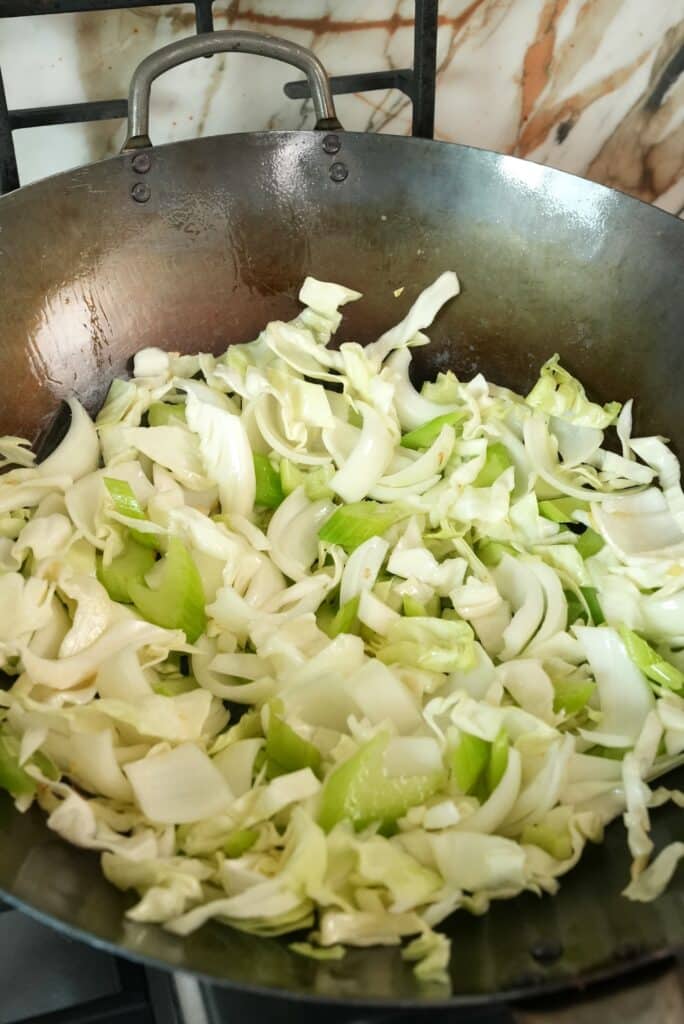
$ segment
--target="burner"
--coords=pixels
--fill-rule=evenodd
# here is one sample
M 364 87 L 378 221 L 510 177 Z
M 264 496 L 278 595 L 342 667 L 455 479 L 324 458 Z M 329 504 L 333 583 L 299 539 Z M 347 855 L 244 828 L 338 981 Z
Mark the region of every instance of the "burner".
M 414 60 L 412 68 L 338 76 L 331 79 L 332 93 L 339 94 L 396 88 L 412 99 L 412 135 L 432 139 L 434 123 L 438 0 L 415 0 Z M 127 118 L 127 99 L 117 99 L 53 105 L 15 110 L 8 110 L 0 68 L 0 195 L 18 188 L 20 183 L 13 141 L 13 132 L 22 128 Z M 0 18 L 94 11 L 110 11 L 135 8 L 164 6 L 169 0 L 1 0 Z M 197 34 L 213 31 L 213 0 L 180 0 L 194 6 Z M 306 82 L 292 82 L 284 88 L 289 98 L 305 98 L 309 95 Z

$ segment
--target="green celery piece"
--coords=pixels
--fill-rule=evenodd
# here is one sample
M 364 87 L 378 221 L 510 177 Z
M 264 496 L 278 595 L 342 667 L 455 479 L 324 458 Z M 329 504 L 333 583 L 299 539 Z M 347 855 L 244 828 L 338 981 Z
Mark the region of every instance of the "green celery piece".
M 357 595 L 341 606 L 337 612 L 327 624 L 322 627 L 329 637 L 332 639 L 343 633 L 358 635 L 359 624 L 357 615 L 360 600 L 360 596 Z
M 558 713 L 562 711 L 569 715 L 575 714 L 584 708 L 594 692 L 595 684 L 590 681 L 583 682 L 570 680 L 558 680 L 553 683 L 555 692 L 553 706 L 554 712 Z
M 336 617 L 336 613 L 332 604 L 324 601 L 319 607 L 315 614 L 317 625 L 324 633 L 330 637 L 333 626 L 333 621 Z
M 581 619 L 586 622 L 587 616 L 587 612 L 585 606 L 574 591 L 570 589 L 564 589 L 563 591 L 567 604 L 567 621 L 566 628 L 570 628 L 573 623 Z
M 579 510 L 586 510 L 588 507 L 588 502 L 576 498 L 568 497 L 561 497 L 551 500 L 545 500 L 539 501 L 538 508 L 541 516 L 559 524 L 572 522 L 574 517 L 574 513 Z
M 474 484 L 475 487 L 490 487 L 502 473 L 513 464 L 509 454 L 505 446 L 501 442 L 497 442 L 487 447 L 485 463 L 475 479 Z
M 206 626 L 206 616 L 204 608 L 204 592 L 201 577 L 191 556 L 184 544 L 177 537 L 170 537 L 167 552 L 164 558 L 159 586 L 153 589 L 136 581 L 129 582 L 128 589 L 132 602 L 143 617 L 154 624 L 166 628 L 183 630 L 189 643 L 193 643 L 203 633 Z
M 19 742 L 14 737 L 7 734 L 0 734 L 0 789 L 7 790 L 14 798 L 33 794 L 36 789 L 36 782 L 24 769 L 19 763 Z
M 382 535 L 393 525 L 411 514 L 411 510 L 398 502 L 384 504 L 372 501 L 360 501 L 338 507 L 335 511 L 319 530 L 318 535 L 321 540 L 341 545 L 349 552 L 353 551 L 361 544 L 372 537 Z
M 374 650 L 381 643 L 383 638 L 371 628 L 362 623 L 361 622 L 359 629 L 359 635 L 368 649 Z
M 567 860 L 572 854 L 572 843 L 570 834 L 567 828 L 559 832 L 542 823 L 525 826 L 520 838 L 520 843 L 538 846 L 557 860 Z
M 508 762 L 508 758 L 509 740 L 506 731 L 502 728 L 497 735 L 491 745 L 491 750 L 489 760 L 487 767 L 487 785 L 489 793 L 492 793 L 501 780 L 506 770 Z
M 550 500 L 542 500 L 538 502 L 538 510 L 540 515 L 550 521 L 560 524 L 564 524 L 572 520 L 570 515 L 556 507 L 556 501 Z
M 605 622 L 605 618 L 598 598 L 598 594 L 596 588 L 589 586 L 580 586 L 580 590 L 585 600 L 593 622 L 595 626 L 599 626 Z
M 259 837 L 259 832 L 255 829 L 246 828 L 235 832 L 225 841 L 222 848 L 224 853 L 227 858 L 232 859 L 239 858 L 253 846 Z
M 117 512 L 123 516 L 143 520 L 148 518 L 128 482 L 114 478 L 104 477 L 104 482 L 107 489 L 114 502 L 115 507 Z
M 425 605 L 409 595 L 404 595 L 402 601 L 402 611 L 404 616 L 409 617 L 426 617 L 429 615 Z
M 444 426 L 449 425 L 456 427 L 463 421 L 466 415 L 463 411 L 453 411 L 434 418 L 402 436 L 400 444 L 406 448 L 416 450 L 429 448 L 437 438 Z
M 332 466 L 318 466 L 306 473 L 304 483 L 305 491 L 309 500 L 314 501 L 331 498 L 334 496 L 329 484 L 335 471 Z
M 330 466 L 319 466 L 305 472 L 287 459 L 282 459 L 280 463 L 280 479 L 283 492 L 286 497 L 299 486 L 303 486 L 308 498 L 312 501 L 333 497 L 333 493 L 329 486 L 329 482 L 334 474 L 334 468 Z
M 129 592 L 130 583 L 142 584 L 146 575 L 155 563 L 155 552 L 148 547 L 140 544 L 129 535 L 125 541 L 124 550 L 107 565 L 103 563 L 102 557 L 98 555 L 96 563 L 97 578 L 107 591 L 112 600 L 122 603 L 131 603 L 132 599 Z
M 623 760 L 624 756 L 630 752 L 632 748 L 613 748 L 598 745 L 587 750 L 586 753 L 590 755 L 600 757 L 611 760 Z
M 272 465 L 266 455 L 255 453 L 253 457 L 256 481 L 255 504 L 271 508 L 277 508 L 282 502 L 285 496 L 281 482 L 280 474 Z
M 60 771 L 52 761 L 41 750 L 36 750 L 30 759 L 42 773 L 46 777 L 54 781 L 60 779 Z
M 441 616 L 434 616 L 439 617 L 447 621 L 464 621 L 455 609 L 451 608 L 446 608 L 442 611 Z
M 173 697 L 198 689 L 198 685 L 192 676 L 174 675 L 170 675 L 162 678 L 153 685 L 154 692 L 159 695 Z
M 280 463 L 280 473 L 281 485 L 284 495 L 287 496 L 305 483 L 306 475 L 298 466 L 288 460 L 283 458 Z
M 604 546 L 604 542 L 600 535 L 590 528 L 587 528 L 578 538 L 576 548 L 581 557 L 586 560 L 599 552 Z
M 266 751 L 264 747 L 261 747 L 257 752 L 256 756 L 253 763 L 253 778 L 256 778 L 260 773 L 262 769 L 268 762 Z M 274 773 L 276 774 L 269 777 L 274 777 L 279 774 L 284 774 L 284 770 Z M 268 766 L 267 768 L 267 775 L 268 773 Z
M 618 630 L 630 658 L 649 680 L 675 691 L 681 691 L 684 686 L 684 673 L 665 659 L 645 640 L 626 626 L 620 625 Z
M 348 818 L 358 830 L 378 821 L 386 829 L 407 812 L 410 807 L 424 803 L 444 784 L 444 777 L 440 772 L 427 775 L 388 777 L 384 773 L 383 756 L 389 737 L 381 733 L 336 768 L 326 779 L 321 796 L 319 816 L 319 824 L 327 833 L 339 822 Z
M 451 766 L 454 777 L 459 788 L 464 794 L 470 793 L 473 789 L 485 770 L 490 756 L 491 744 L 487 741 L 462 731 L 458 745 L 451 753 Z
M 173 404 L 161 402 L 155 402 L 149 407 L 147 415 L 148 419 L 148 426 L 153 427 L 173 425 L 178 422 L 186 423 L 186 414 L 184 404 Z
M 281 485 L 283 488 L 283 493 L 286 497 L 299 487 L 303 486 L 306 481 L 306 473 L 292 462 L 288 459 L 281 459 Z
M 510 546 L 504 543 L 487 540 L 477 541 L 475 549 L 475 553 L 480 560 L 486 567 L 491 568 L 496 567 L 505 553 L 515 556 L 515 550 Z
M 316 746 L 301 737 L 279 716 L 271 711 L 266 738 L 267 774 L 270 778 L 309 767 L 317 775 L 320 771 L 321 757 L 320 752 Z
M 149 521 L 147 516 L 127 481 L 118 480 L 114 478 L 104 477 L 104 483 L 113 501 L 117 513 L 128 518 Z M 158 548 L 158 540 L 156 535 L 131 529 L 131 535 L 138 543 L 151 548 Z

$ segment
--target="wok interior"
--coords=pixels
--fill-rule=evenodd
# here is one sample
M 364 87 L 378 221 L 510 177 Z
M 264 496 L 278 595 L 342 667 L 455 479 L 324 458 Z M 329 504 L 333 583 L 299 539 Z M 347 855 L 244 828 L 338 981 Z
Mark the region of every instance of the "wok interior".
M 2 285 L 0 300 L 0 431 L 37 437 L 64 397 L 76 391 L 92 411 L 101 403 L 112 376 L 126 372 L 132 353 L 146 344 L 181 351 L 223 351 L 229 342 L 250 340 L 269 319 L 291 317 L 298 311 L 297 292 L 307 273 L 362 290 L 365 299 L 346 308 L 340 340 L 370 341 L 402 316 L 421 289 L 447 268 L 458 272 L 463 289 L 430 329 L 433 345 L 415 351 L 415 371 L 420 378 L 450 367 L 466 377 L 480 370 L 491 379 L 523 391 L 531 385 L 542 362 L 554 352 L 603 400 L 636 396 L 641 423 L 682 443 L 684 423 L 679 396 L 679 354 L 684 335 L 684 297 L 680 284 L 684 245 L 684 227 L 675 219 L 610 190 L 534 164 L 461 147 L 387 137 L 344 135 L 339 155 L 350 171 L 344 183 L 332 182 L 321 136 L 314 133 L 272 133 L 207 139 L 152 150 L 149 203 L 134 203 L 129 190 L 140 179 L 125 156 L 39 183 L 4 199 L 0 210 Z
M 0 433 L 44 437 L 62 398 L 74 392 L 95 412 L 113 376 L 125 373 L 135 350 L 150 344 L 181 351 L 223 351 L 229 342 L 250 340 L 268 320 L 296 315 L 298 288 L 307 273 L 364 291 L 365 299 L 347 308 L 339 340 L 370 341 L 401 317 L 420 290 L 447 268 L 458 271 L 463 290 L 431 328 L 432 345 L 414 352 L 417 379 L 450 368 L 467 377 L 478 371 L 521 392 L 530 387 L 542 362 L 556 351 L 599 400 L 637 398 L 638 428 L 667 434 L 684 451 L 684 418 L 680 396 L 684 295 L 679 282 L 684 261 L 684 225 L 625 196 L 536 165 L 460 147 L 387 137 L 344 135 L 339 155 L 350 171 L 344 183 L 332 182 L 321 136 L 310 133 L 273 133 L 202 140 L 153 150 L 149 202 L 138 205 L 129 193 L 138 176 L 125 156 L 23 189 L 0 204 Z M 183 939 L 122 918 L 129 899 L 104 882 L 96 857 L 65 845 L 47 830 L 38 811 L 22 817 L 5 805 L 0 846 L 0 886 L 9 896 L 71 928 L 178 969 L 196 970 L 223 982 L 335 999 L 432 1001 L 448 997 L 448 991 L 420 986 L 396 949 L 352 951 L 341 963 L 306 962 L 275 940 L 255 939 L 214 923 Z M 630 904 L 618 895 L 627 882 L 629 858 L 620 824 L 611 827 L 606 845 L 590 851 L 554 899 L 529 896 L 496 905 L 484 919 L 458 914 L 445 924 L 453 940 L 453 998 L 467 1002 L 576 983 L 658 956 L 682 941 L 683 879 L 652 905 Z M 678 809 L 664 808 L 655 817 L 657 845 L 681 833 Z M 559 953 L 552 958 L 533 955 L 545 943 Z

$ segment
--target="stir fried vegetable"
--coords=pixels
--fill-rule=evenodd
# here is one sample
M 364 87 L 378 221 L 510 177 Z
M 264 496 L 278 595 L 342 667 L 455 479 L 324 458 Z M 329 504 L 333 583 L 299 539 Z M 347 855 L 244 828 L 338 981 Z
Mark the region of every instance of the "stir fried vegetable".
M 115 380 L 95 424 L 74 398 L 70 431 L 50 458 L 38 464 L 25 441 L 5 437 L 1 446 L 17 467 L 0 476 L 0 658 L 8 680 L 0 701 L 0 783 L 22 811 L 38 801 L 59 836 L 101 854 L 103 871 L 112 884 L 140 895 L 128 916 L 185 935 L 215 917 L 264 936 L 310 930 L 292 949 L 314 958 L 340 958 L 346 946 L 411 940 L 403 951 L 423 980 L 445 979 L 450 946 L 436 928 L 447 914 L 527 890 L 550 892 L 610 820 L 623 812 L 634 868 L 625 895 L 643 901 L 661 893 L 683 852 L 677 843 L 652 856 L 648 809 L 678 794 L 648 783 L 684 760 L 684 503 L 677 461 L 660 437 L 631 438 L 631 403 L 597 405 L 553 355 L 526 398 L 477 376 L 465 383 L 449 372 L 416 389 L 409 375 L 412 347 L 428 342 L 423 332 L 460 287 L 454 273 L 445 273 L 419 297 L 402 321 L 364 349 L 353 342 L 329 345 L 341 322 L 340 306 L 361 296 L 342 286 L 306 279 L 296 320 L 268 324 L 255 341 L 230 347 L 223 356 L 182 356 L 149 348 L 137 354 L 132 380 Z

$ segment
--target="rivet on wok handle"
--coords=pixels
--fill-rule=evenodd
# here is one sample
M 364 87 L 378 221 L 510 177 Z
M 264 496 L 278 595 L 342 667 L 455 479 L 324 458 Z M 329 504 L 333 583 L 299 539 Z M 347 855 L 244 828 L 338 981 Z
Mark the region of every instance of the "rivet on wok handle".
M 131 162 L 133 170 L 137 173 L 142 174 L 148 173 L 151 167 L 152 160 L 148 152 L 138 152 L 133 157 Z
M 138 181 L 131 187 L 131 195 L 134 201 L 138 203 L 145 203 L 150 199 L 151 193 L 150 187 L 146 183 Z
M 330 176 L 331 180 L 338 183 L 344 181 L 348 175 L 348 168 L 344 163 L 336 162 L 331 165 L 330 170 Z
M 337 135 L 332 134 L 330 135 L 326 135 L 323 141 L 323 147 L 324 152 L 330 155 L 336 154 L 341 149 L 341 141 Z
M 295 66 L 306 74 L 316 116 L 316 129 L 335 132 L 342 129 L 337 117 L 327 74 L 323 66 L 311 51 L 290 41 L 253 32 L 230 30 L 204 34 L 180 40 L 152 53 L 139 64 L 132 77 L 129 93 L 128 134 L 121 152 L 128 152 L 152 146 L 148 132 L 151 83 L 160 75 L 178 65 L 200 57 L 210 56 L 216 53 L 237 51 L 264 56 Z

